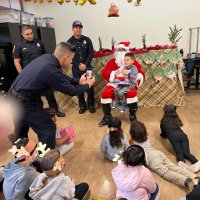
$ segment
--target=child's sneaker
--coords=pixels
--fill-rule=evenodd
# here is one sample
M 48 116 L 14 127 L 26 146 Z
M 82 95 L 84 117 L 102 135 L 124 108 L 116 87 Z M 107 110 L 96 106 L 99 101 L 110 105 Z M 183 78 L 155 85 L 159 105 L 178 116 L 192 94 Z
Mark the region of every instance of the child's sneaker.
M 112 107 L 112 109 L 116 109 L 121 105 L 116 102 Z
M 91 190 L 89 188 L 88 190 L 84 197 L 83 196 L 83 200 L 88 200 L 90 196 L 91 192 Z
M 126 111 L 126 106 L 122 106 L 122 108 L 120 112 L 123 113 L 127 112 Z
M 185 183 L 184 184 L 187 189 L 191 191 L 194 187 L 196 184 L 196 180 L 195 180 L 191 178 L 186 178 Z

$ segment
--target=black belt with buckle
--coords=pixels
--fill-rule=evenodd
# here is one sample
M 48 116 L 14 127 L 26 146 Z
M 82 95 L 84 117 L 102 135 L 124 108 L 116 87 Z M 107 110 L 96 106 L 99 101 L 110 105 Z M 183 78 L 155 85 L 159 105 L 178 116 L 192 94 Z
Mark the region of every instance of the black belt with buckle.
M 21 101 L 24 101 L 22 102 L 27 101 L 28 101 L 28 97 L 25 95 L 19 92 L 16 92 L 16 90 L 12 88 L 9 92 L 11 95 L 15 97 Z

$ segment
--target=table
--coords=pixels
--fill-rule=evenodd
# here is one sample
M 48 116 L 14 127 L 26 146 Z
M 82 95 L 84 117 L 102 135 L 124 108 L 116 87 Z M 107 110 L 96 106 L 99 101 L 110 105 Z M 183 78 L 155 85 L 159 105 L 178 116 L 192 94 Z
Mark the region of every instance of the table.
M 194 72 L 195 69 L 195 83 L 189 83 L 189 88 L 187 89 L 191 89 L 190 86 L 190 85 L 194 85 L 195 87 L 194 89 L 198 90 L 200 89 L 199 86 L 200 82 L 199 78 L 200 72 L 200 57 L 195 57 L 197 58 L 187 58 L 183 59 L 186 65 L 186 70 L 188 71 L 189 69 L 189 72 L 191 75 L 192 76 Z
M 182 106 L 185 101 L 185 97 L 183 85 L 182 78 L 181 70 L 183 66 L 183 62 L 181 58 L 175 62 L 169 55 L 172 55 L 177 50 L 171 49 L 163 49 L 159 50 L 153 50 L 146 52 L 139 53 L 135 54 L 135 58 L 140 62 L 145 72 L 146 77 L 144 83 L 140 87 L 138 91 L 138 103 L 139 107 L 163 107 L 167 104 L 173 104 L 177 106 Z M 94 55 L 94 59 L 92 61 L 93 70 L 96 77 L 96 81 L 94 85 L 95 101 L 96 108 L 101 105 L 100 100 L 100 96 L 106 84 L 105 80 L 102 78 L 101 73 L 104 66 L 105 66 L 109 59 L 113 58 L 114 55 L 113 52 L 108 52 Z M 56 96 L 57 100 L 61 109 L 65 109 L 73 106 L 73 107 L 78 105 L 78 101 L 77 97 L 70 97 L 63 94 L 57 91 Z

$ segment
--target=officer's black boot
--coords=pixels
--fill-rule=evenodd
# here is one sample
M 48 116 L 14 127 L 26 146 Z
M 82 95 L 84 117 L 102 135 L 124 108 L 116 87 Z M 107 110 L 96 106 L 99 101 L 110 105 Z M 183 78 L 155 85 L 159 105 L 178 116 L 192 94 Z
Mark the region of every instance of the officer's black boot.
M 128 104 L 129 110 L 129 114 L 130 112 L 129 118 L 130 122 L 133 122 L 131 121 L 136 120 L 136 113 L 138 109 L 137 102 L 130 104 Z
M 101 127 L 108 124 L 109 119 L 110 121 L 111 115 L 111 107 L 110 103 L 106 104 L 102 104 L 102 107 L 104 115 L 103 119 L 99 122 L 98 126 Z

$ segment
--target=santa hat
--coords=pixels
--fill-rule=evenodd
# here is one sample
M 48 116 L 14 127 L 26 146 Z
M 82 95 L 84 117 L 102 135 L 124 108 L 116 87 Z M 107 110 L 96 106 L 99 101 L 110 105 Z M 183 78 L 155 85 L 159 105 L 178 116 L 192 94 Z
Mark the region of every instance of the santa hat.
M 129 44 L 130 46 L 130 42 L 128 41 L 126 42 L 122 42 L 118 43 L 117 47 L 116 48 L 116 49 L 121 48 L 123 48 L 128 51 L 130 48 Z

